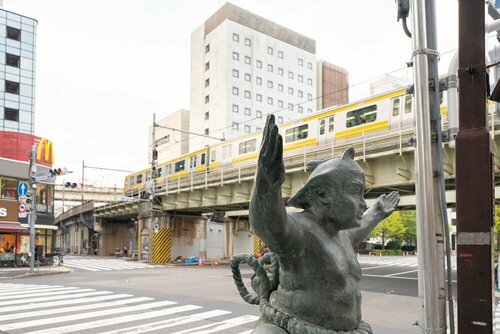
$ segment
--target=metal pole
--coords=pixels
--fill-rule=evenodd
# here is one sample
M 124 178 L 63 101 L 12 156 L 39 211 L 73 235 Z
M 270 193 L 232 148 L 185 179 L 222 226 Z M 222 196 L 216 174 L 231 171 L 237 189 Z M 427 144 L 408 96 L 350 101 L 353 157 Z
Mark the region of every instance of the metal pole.
M 62 213 L 66 212 L 65 211 L 65 180 L 63 180 L 62 189 Z
M 485 59 L 485 1 L 473 1 L 459 0 L 459 57 L 458 75 L 460 88 L 459 107 L 459 130 L 456 140 L 456 194 L 457 216 L 457 277 L 458 333 L 493 334 L 493 318 L 492 245 L 493 207 L 493 180 L 491 140 L 487 125 L 486 74 Z
M 34 144 L 32 147 L 30 158 L 30 168 L 29 175 L 31 182 L 31 204 L 29 221 L 30 231 L 30 254 L 31 252 L 30 261 L 30 273 L 34 273 L 35 255 L 35 234 L 36 212 L 36 180 L 35 176 L 36 172 L 36 149 Z
M 443 291 L 440 282 L 440 277 L 438 263 L 437 244 L 442 241 L 442 234 L 437 236 L 435 211 L 433 177 L 433 169 L 428 165 L 432 162 L 431 147 L 430 108 L 429 101 L 428 54 L 426 24 L 426 9 L 424 0 L 413 0 L 412 14 L 413 30 L 412 36 L 415 89 L 416 141 L 415 155 L 416 185 L 417 242 L 418 256 L 418 284 L 421 307 L 419 326 L 424 333 L 446 333 L 446 317 Z
M 85 188 L 84 179 L 84 175 L 85 167 L 84 160 L 82 160 L 82 181 L 81 186 L 82 184 L 81 195 L 81 203 L 83 206 L 84 202 L 84 186 Z
M 149 243 L 150 247 L 148 257 L 148 263 L 154 263 L 152 258 L 154 246 L 153 237 L 153 227 L 155 223 L 154 220 L 154 212 L 155 190 L 156 166 L 155 154 L 156 148 L 156 115 L 157 114 L 153 113 L 152 141 L 151 160 L 151 192 L 150 196 L 151 210 L 151 215 L 149 233 Z

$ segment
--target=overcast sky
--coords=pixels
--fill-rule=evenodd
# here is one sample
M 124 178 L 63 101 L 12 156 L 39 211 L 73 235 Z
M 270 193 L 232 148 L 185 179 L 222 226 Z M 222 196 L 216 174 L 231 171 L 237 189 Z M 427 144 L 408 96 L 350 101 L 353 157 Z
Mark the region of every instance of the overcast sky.
M 65 178 L 76 182 L 81 176 L 82 159 L 86 165 L 137 171 L 147 166 L 147 133 L 154 112 L 158 120 L 181 108 L 189 109 L 190 79 L 190 34 L 227 1 L 220 0 L 64 0 L 3 0 L 3 8 L 38 20 L 36 72 L 36 135 L 53 140 L 55 148 L 55 162 L 57 167 L 66 166 L 76 173 Z M 410 60 L 412 49 L 411 41 L 404 33 L 400 22 L 396 22 L 396 5 L 394 0 L 357 0 L 343 1 L 321 0 L 298 1 L 294 0 L 233 0 L 232 3 L 316 40 L 318 59 L 323 59 L 347 69 L 351 86 L 405 67 L 405 62 Z M 457 0 L 437 0 L 438 50 L 443 53 L 457 48 Z M 98 183 L 123 185 L 123 175 L 85 169 L 86 177 Z M 450 53 L 442 57 L 439 73 L 446 73 Z M 401 76 L 411 73 L 411 69 L 394 73 Z

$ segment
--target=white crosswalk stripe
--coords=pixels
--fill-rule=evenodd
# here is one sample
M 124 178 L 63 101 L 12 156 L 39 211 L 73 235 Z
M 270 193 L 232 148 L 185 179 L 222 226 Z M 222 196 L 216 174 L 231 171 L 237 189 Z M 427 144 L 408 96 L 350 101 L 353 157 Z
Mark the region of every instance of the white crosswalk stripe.
M 388 267 L 392 266 L 405 267 L 409 267 L 414 268 L 418 267 L 418 260 L 417 256 L 370 256 L 362 255 L 357 257 L 359 263 L 362 264 L 373 265 L 373 269 L 376 266 L 384 267 L 384 266 Z M 456 258 L 454 255 L 451 262 L 452 264 L 451 269 L 456 271 Z
M 90 271 L 97 271 L 127 270 L 138 269 L 153 268 L 164 267 L 159 265 L 152 265 L 145 263 L 133 261 L 128 261 L 122 258 L 104 258 L 94 257 L 72 256 L 64 256 L 64 266 L 76 269 Z
M 74 287 L 26 284 L 0 283 L 0 332 L 15 334 L 27 333 L 32 334 L 56 334 L 80 332 L 85 333 L 121 334 L 130 333 L 145 333 L 149 332 L 182 334 L 187 333 L 207 334 L 212 333 L 226 333 L 229 329 L 232 333 L 249 334 L 254 323 L 259 317 L 252 315 L 235 316 L 229 310 L 205 310 L 200 306 L 190 304 L 186 305 L 173 301 L 163 300 L 155 300 L 155 298 L 135 296 L 128 294 L 118 294 L 108 291 L 99 291 Z

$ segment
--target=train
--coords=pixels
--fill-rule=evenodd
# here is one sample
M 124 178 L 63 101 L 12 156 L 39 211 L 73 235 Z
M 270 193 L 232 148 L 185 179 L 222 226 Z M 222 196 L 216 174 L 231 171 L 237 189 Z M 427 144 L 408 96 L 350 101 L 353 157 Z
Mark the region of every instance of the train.
M 283 138 L 284 158 L 297 154 L 302 154 L 303 150 L 317 146 L 331 145 L 334 141 L 339 144 L 342 140 L 362 136 L 369 136 L 393 129 L 398 129 L 414 126 L 414 110 L 409 87 L 403 87 L 345 105 L 330 107 L 278 125 L 279 131 Z M 155 183 L 161 184 L 189 176 L 251 164 L 256 162 L 262 137 L 262 130 L 248 135 L 243 136 L 212 145 L 157 165 Z M 147 168 L 140 171 L 130 174 L 125 177 L 124 191 L 126 196 L 140 196 L 141 192 L 146 186 L 151 177 L 151 168 Z M 444 126 L 446 126 L 447 113 L 446 104 L 446 94 L 441 93 L 441 112 Z

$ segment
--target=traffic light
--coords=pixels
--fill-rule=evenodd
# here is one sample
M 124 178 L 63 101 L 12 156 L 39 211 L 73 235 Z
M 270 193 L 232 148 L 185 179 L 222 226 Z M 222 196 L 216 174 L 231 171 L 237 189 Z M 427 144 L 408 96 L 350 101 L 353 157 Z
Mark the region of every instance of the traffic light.
M 152 152 L 152 155 L 154 161 L 155 159 L 155 162 L 158 158 L 158 152 L 155 148 Z
M 78 185 L 79 184 L 72 182 L 74 183 L 70 182 L 66 182 L 64 185 L 65 188 L 73 188 L 73 189 L 77 187 Z
M 55 177 L 60 175 L 64 175 L 66 173 L 67 169 L 65 168 L 53 168 L 55 169 L 50 169 L 49 171 L 52 177 Z

